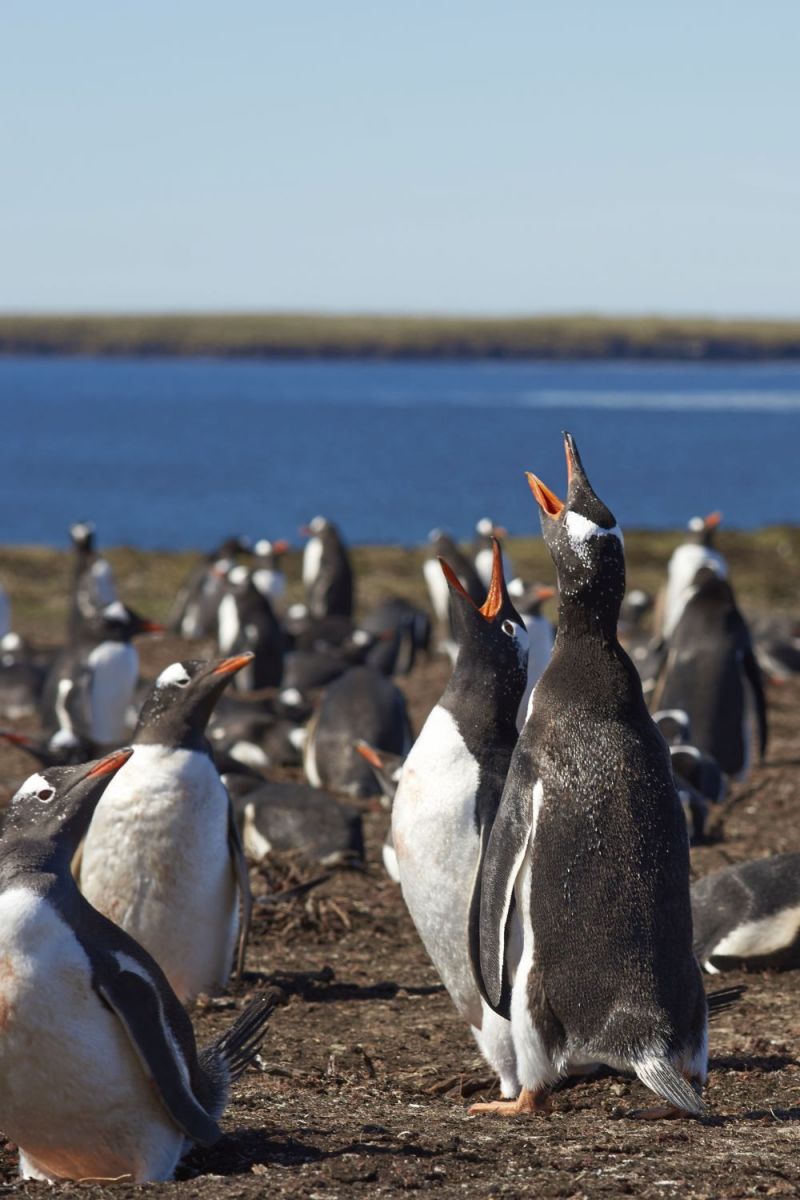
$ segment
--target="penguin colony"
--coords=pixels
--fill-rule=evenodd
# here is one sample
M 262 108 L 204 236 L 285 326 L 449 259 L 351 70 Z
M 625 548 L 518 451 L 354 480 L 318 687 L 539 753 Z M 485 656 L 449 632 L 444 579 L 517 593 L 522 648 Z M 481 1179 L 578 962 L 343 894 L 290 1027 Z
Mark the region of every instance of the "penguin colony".
M 800 851 L 738 865 L 690 884 L 689 844 L 704 839 L 710 812 L 767 748 L 768 718 L 762 670 L 782 678 L 799 668 L 796 629 L 765 628 L 755 640 L 736 603 L 727 563 L 714 544 L 720 514 L 695 519 L 669 563 L 661 597 L 626 591 L 623 533 L 607 502 L 595 492 L 573 437 L 565 433 L 567 482 L 564 500 L 535 474 L 527 476 L 554 571 L 554 586 L 517 579 L 491 518 L 479 520 L 471 553 L 434 529 L 422 566 L 433 614 L 392 596 L 355 624 L 355 576 L 341 533 L 323 516 L 308 522 L 302 567 L 305 604 L 286 607 L 285 541 L 229 539 L 212 551 L 181 588 L 164 627 L 125 606 L 88 522 L 71 527 L 74 556 L 66 645 L 53 654 L 38 653 L 14 632 L 10 597 L 0 589 L 0 709 L 8 722 L 39 717 L 39 735 L 7 727 L 0 735 L 36 760 L 7 809 L 0 838 L 0 1130 L 19 1147 L 19 1174 L 36 1180 L 169 1180 L 189 1147 L 214 1143 L 231 1087 L 257 1055 L 278 996 L 257 994 L 218 1039 L 198 1049 L 189 1012 L 199 997 L 235 988 L 245 966 L 252 901 L 247 865 L 288 849 L 328 868 L 365 864 L 360 811 L 345 800 L 379 795 L 392 817 L 382 857 L 440 979 L 497 1080 L 501 1099 L 472 1105 L 470 1113 L 512 1117 L 544 1110 L 560 1081 L 604 1067 L 638 1077 L 654 1098 L 641 1117 L 703 1114 L 710 1018 L 733 1001 L 729 992 L 705 994 L 702 978 L 732 964 L 800 966 Z M 416 737 L 397 678 L 410 674 L 418 656 L 439 652 L 453 663 L 449 682 Z M 175 661 L 149 683 L 140 683 L 137 639 L 167 629 L 188 640 L 214 641 L 219 655 Z M 275 780 L 274 771 L 302 771 L 307 782 Z M 541 610 L 557 596 L 557 627 Z

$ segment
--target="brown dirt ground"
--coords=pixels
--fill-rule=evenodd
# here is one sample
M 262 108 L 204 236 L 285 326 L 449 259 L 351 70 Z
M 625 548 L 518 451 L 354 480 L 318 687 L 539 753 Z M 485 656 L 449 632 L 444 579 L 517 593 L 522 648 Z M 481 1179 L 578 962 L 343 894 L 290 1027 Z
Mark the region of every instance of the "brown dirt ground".
M 240 1080 L 223 1121 L 225 1136 L 214 1148 L 194 1151 L 181 1166 L 175 1183 L 148 1186 L 179 1197 L 298 1197 L 393 1196 L 421 1190 L 444 1197 L 544 1196 L 738 1197 L 800 1194 L 800 1089 L 798 973 L 730 973 L 720 981 L 747 984 L 744 999 L 712 1026 L 707 1118 L 699 1121 L 642 1122 L 630 1114 L 648 1100 L 640 1084 L 613 1075 L 578 1082 L 555 1093 L 552 1113 L 510 1121 L 466 1115 L 471 1098 L 495 1095 L 489 1074 L 425 956 L 396 888 L 383 873 L 379 850 L 389 818 L 376 801 L 363 804 L 369 856 L 365 872 L 339 871 L 306 895 L 274 906 L 258 905 L 245 980 L 230 994 L 196 1011 L 199 1040 L 223 1029 L 248 997 L 271 981 L 283 986 L 288 1002 L 273 1014 L 260 1062 Z M 768 760 L 731 796 L 715 819 L 713 844 L 693 851 L 693 867 L 699 875 L 730 862 L 800 847 L 800 742 L 800 681 L 771 689 L 773 735 Z M 448 670 L 443 662 L 423 663 L 405 685 L 417 728 L 442 689 Z M 254 891 L 263 894 L 319 872 L 286 858 L 265 871 L 253 869 Z M 0 1193 L 43 1196 L 47 1185 L 16 1182 L 16 1154 L 0 1140 Z M 30 770 L 29 760 L 12 748 L 0 750 L 0 779 L 7 795 Z M 167 638 L 144 648 L 143 665 L 147 676 L 186 652 L 176 639 Z M 125 1196 L 134 1188 L 86 1184 L 81 1194 Z

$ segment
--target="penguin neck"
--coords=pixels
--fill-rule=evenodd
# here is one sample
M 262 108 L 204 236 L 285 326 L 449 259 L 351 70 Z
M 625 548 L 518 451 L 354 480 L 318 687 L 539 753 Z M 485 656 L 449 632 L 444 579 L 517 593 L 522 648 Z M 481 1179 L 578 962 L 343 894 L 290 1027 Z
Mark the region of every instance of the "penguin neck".
M 499 670 L 484 670 L 477 674 L 473 665 L 464 661 L 465 655 L 462 647 L 459 654 L 449 682 L 440 700 L 441 706 L 449 710 L 457 719 L 468 712 L 470 726 L 475 726 L 475 731 L 481 738 L 484 731 L 492 731 L 493 738 L 513 744 L 517 741 L 516 713 L 527 682 L 524 672 L 519 671 L 519 686 L 515 688 L 516 680 L 512 672 Z
M 607 644 L 617 644 L 617 628 L 619 613 L 619 605 L 608 601 L 602 602 L 592 602 L 590 597 L 569 597 L 562 593 L 559 605 L 557 633 L 559 637 L 588 637 Z

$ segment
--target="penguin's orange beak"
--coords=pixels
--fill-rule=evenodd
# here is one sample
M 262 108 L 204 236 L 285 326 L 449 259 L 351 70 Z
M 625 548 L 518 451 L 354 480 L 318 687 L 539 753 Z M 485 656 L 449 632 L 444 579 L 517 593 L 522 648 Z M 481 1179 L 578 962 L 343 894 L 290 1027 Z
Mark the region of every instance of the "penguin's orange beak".
M 228 658 L 219 663 L 213 670 L 213 675 L 229 676 L 239 671 L 252 661 L 254 655 L 251 651 L 241 655 Z
M 8 730 L 0 730 L 0 738 L 14 745 L 23 746 L 27 746 L 31 744 L 31 740 L 28 736 Z
M 166 627 L 160 623 L 146 620 L 141 623 L 141 633 L 162 634 L 167 632 Z
M 273 555 L 281 555 L 287 553 L 291 547 L 291 543 L 285 539 L 281 539 L 273 542 Z
M 556 594 L 556 589 L 548 586 L 542 586 L 536 589 L 535 598 L 537 601 L 542 602 L 553 598 Z
M 133 748 L 127 747 L 110 754 L 98 762 L 85 778 L 96 778 L 111 775 L 117 771 L 126 763 L 133 753 Z
M 356 742 L 356 748 L 358 752 L 370 765 L 379 770 L 383 768 L 383 761 L 377 751 L 367 743 L 361 740 Z
M 526 478 L 539 507 L 548 517 L 555 519 L 559 517 L 565 506 L 555 493 L 551 490 L 537 477 L 530 472 L 526 472 Z M 567 452 L 568 460 L 568 471 L 571 470 L 569 451 Z
M 706 516 L 703 520 L 704 526 L 707 528 L 715 528 L 721 523 L 723 514 L 719 511 L 714 511 Z
M 499 542 L 494 538 L 493 543 L 493 563 L 492 576 L 489 591 L 483 605 L 478 607 L 466 591 L 455 573 L 446 561 L 440 557 L 438 561 L 449 584 L 453 588 L 468 600 L 485 619 L 493 621 L 499 612 L 503 602 L 503 577 L 502 554 Z

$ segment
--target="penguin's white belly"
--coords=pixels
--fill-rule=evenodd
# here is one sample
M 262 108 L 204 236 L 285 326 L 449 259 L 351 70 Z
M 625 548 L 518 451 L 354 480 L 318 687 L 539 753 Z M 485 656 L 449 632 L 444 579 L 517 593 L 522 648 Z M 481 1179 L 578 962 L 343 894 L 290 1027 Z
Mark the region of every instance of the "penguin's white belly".
M 472 884 L 478 860 L 479 846 L 475 804 L 479 780 L 479 764 L 468 751 L 452 715 L 438 704 L 432 711 L 406 761 L 393 805 L 392 833 L 403 895 L 417 930 L 458 1011 L 476 1028 L 482 1025 L 482 1003 L 471 970 L 468 952 L 468 910 Z
M 784 949 L 791 945 L 797 937 L 800 930 L 800 906 L 791 906 L 767 917 L 744 923 L 724 937 L 713 949 L 709 957 L 725 957 L 744 958 L 769 955 Z
M 202 991 L 217 991 L 229 978 L 238 927 L 238 895 L 228 841 L 228 797 L 212 761 L 204 753 L 153 746 L 136 746 L 132 757 L 112 781 L 99 802 L 85 841 L 81 869 L 81 888 L 89 902 L 138 940 L 159 963 L 182 1002 L 190 1002 Z
M 447 624 L 449 619 L 449 591 L 447 582 L 438 561 L 432 558 L 424 560 L 423 567 L 423 573 L 427 585 L 432 606 L 438 620 L 443 624 Z
M 92 676 L 90 699 L 91 713 L 91 738 L 100 745 L 112 745 L 124 742 L 129 733 L 127 714 L 134 697 L 139 665 L 138 654 L 132 645 L 113 642 L 105 642 L 96 647 L 89 656 L 88 663 Z
M 222 597 L 218 610 L 218 641 L 219 649 L 222 654 L 229 654 L 239 636 L 240 624 L 237 604 L 233 595 L 227 594 Z
M 303 553 L 302 568 L 302 581 L 305 588 L 310 588 L 319 576 L 322 562 L 323 550 L 321 537 L 312 537 L 308 542 Z
M 260 568 L 252 573 L 252 582 L 260 594 L 272 602 L 276 602 L 284 596 L 286 589 L 286 578 L 284 572 L 271 568 Z
M 693 592 L 693 581 L 698 571 L 704 567 L 711 569 L 721 578 L 727 578 L 728 574 L 727 564 L 723 556 L 707 547 L 691 543 L 687 543 L 678 547 L 673 554 L 667 568 L 668 573 L 664 606 L 663 626 L 662 631 L 664 637 L 668 637 L 676 626 Z
M 88 958 L 69 927 L 47 901 L 20 886 L 0 894 L 0 1129 L 20 1147 L 25 1172 L 73 1179 L 129 1177 L 138 1182 L 169 1179 L 183 1151 L 184 1135 L 171 1121 L 140 1064 L 121 1022 L 100 1000 L 91 985 L 91 970 Z

